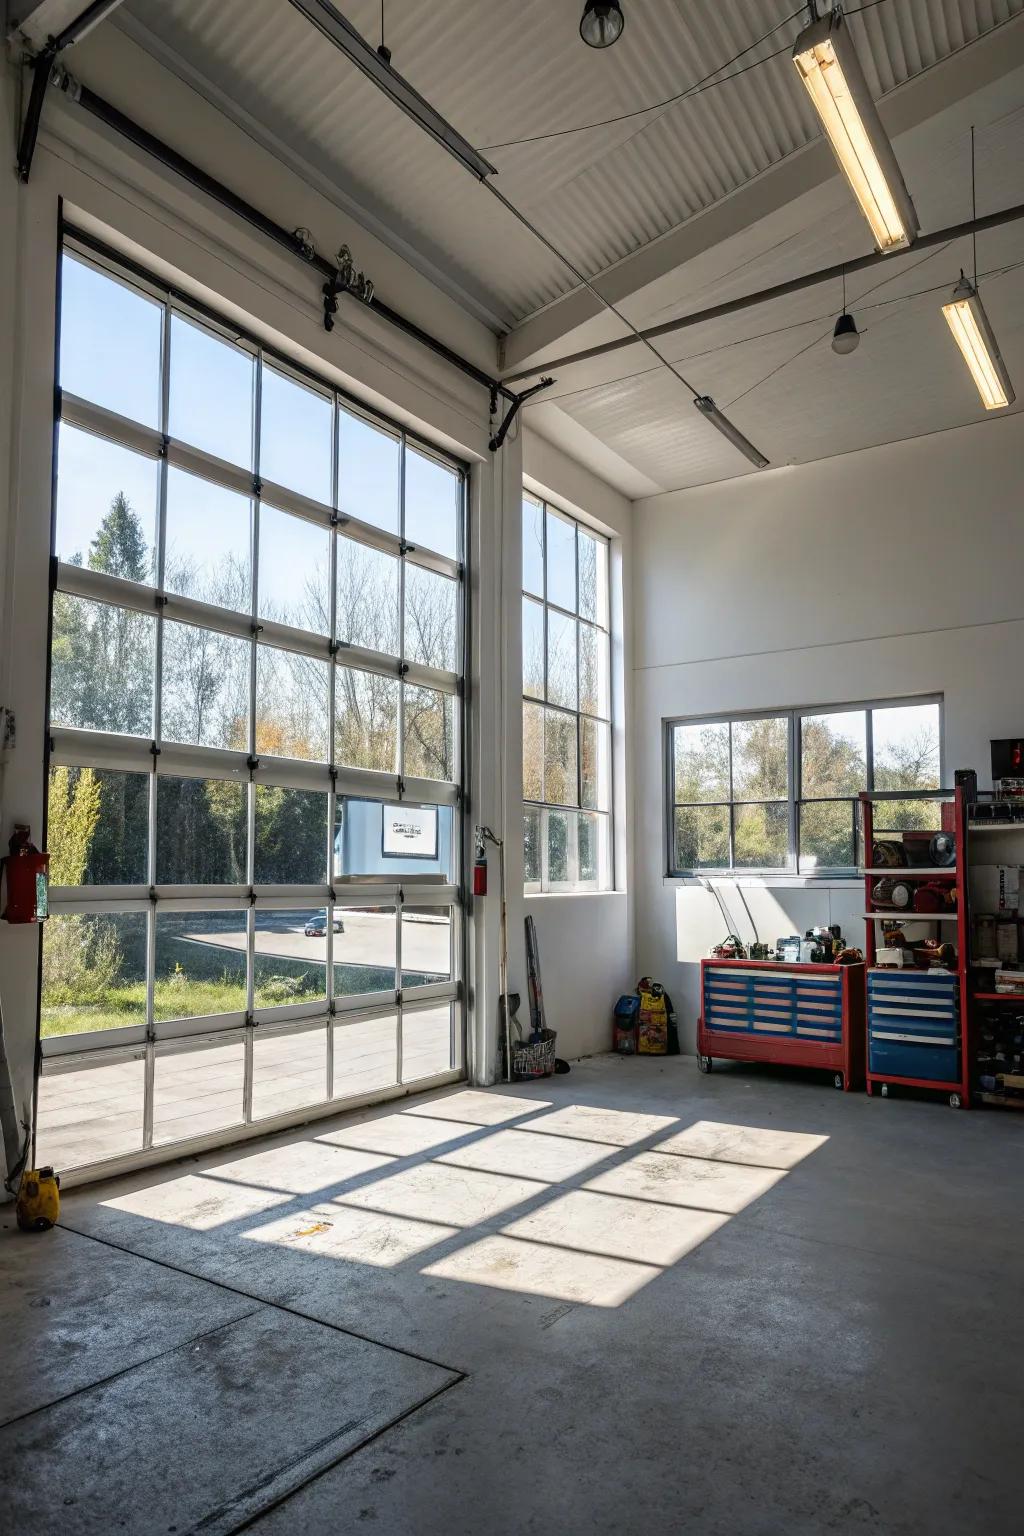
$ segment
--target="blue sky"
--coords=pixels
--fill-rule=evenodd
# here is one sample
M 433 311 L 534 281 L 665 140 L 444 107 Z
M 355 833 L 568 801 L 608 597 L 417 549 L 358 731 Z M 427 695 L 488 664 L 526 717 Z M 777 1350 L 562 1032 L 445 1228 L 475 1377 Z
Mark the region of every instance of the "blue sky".
M 161 305 L 69 255 L 63 261 L 60 372 L 61 387 L 149 427 L 159 429 Z M 171 316 L 169 430 L 173 437 L 246 468 L 252 468 L 255 365 L 250 354 L 177 315 Z M 157 463 L 114 444 L 65 425 L 61 426 L 57 505 L 57 554 L 65 560 L 80 552 L 83 560 L 116 491 L 124 490 L 152 547 L 156 524 Z M 262 374 L 261 476 L 316 500 L 330 503 L 333 411 L 329 399 L 267 365 Z M 210 573 L 219 570 L 226 555 L 249 559 L 249 500 L 172 468 L 168 480 L 168 548 Z M 341 511 L 397 534 L 399 530 L 400 447 L 398 439 L 343 408 L 339 413 L 339 498 Z M 269 601 L 279 612 L 300 602 L 309 575 L 327 566 L 329 542 L 315 526 L 276 510 L 263 518 L 261 612 Z M 406 454 L 406 536 L 411 543 L 457 557 L 458 477 L 410 445 Z

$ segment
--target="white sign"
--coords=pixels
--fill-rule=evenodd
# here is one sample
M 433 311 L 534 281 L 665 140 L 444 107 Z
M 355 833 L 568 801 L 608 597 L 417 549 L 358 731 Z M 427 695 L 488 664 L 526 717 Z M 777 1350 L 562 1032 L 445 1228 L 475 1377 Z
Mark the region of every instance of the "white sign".
M 382 852 L 384 857 L 416 858 L 434 860 L 438 858 L 438 815 L 436 807 L 385 806 L 383 808 L 383 831 Z

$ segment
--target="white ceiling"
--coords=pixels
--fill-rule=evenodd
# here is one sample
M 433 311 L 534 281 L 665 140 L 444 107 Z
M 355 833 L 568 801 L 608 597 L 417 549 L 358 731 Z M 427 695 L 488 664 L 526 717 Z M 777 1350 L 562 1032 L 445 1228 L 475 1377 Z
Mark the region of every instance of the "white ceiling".
M 787 54 L 800 25 L 791 0 L 628 0 L 623 39 L 604 54 L 585 48 L 577 34 L 581 0 L 385 0 L 386 39 L 396 68 L 498 166 L 500 189 L 639 324 L 656 323 L 869 250 L 868 233 L 824 148 Z M 428 274 L 509 337 L 510 358 L 533 363 L 623 333 L 555 258 L 283 0 L 127 0 L 113 20 L 322 189 L 328 189 Z M 725 320 L 681 331 L 660 345 L 699 389 L 712 394 L 775 464 L 806 460 L 978 419 L 984 414 L 946 332 L 935 293 L 877 309 L 866 306 L 955 280 L 968 250 L 906 254 L 850 281 L 850 301 L 865 334 L 859 352 L 844 361 L 828 348 L 840 294 L 817 288 Z M 871 86 L 901 128 L 895 143 L 925 231 L 970 215 L 969 124 L 977 123 L 979 212 L 1024 200 L 1024 0 L 880 0 L 849 20 Z M 634 496 L 744 473 L 746 463 L 697 416 L 683 387 L 637 347 L 594 364 L 560 369 L 554 390 L 528 410 L 531 423 Z M 733 69 L 781 52 L 731 81 L 667 108 L 626 122 L 507 149 L 488 146 L 622 114 L 687 88 L 780 23 L 785 23 Z M 987 280 L 984 295 L 1011 372 L 1024 396 L 1023 279 L 1016 270 Z M 983 272 L 1024 260 L 1024 224 L 986 235 L 978 254 Z M 380 0 L 334 0 L 347 18 L 374 44 L 379 40 Z

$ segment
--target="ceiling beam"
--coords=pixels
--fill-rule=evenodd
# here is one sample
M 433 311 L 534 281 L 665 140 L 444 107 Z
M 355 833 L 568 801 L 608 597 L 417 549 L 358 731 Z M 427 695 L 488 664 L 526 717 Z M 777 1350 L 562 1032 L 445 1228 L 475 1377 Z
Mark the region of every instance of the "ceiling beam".
M 7 36 L 22 35 L 33 48 L 40 49 L 52 39 L 59 50 L 80 40 L 109 15 L 123 0 L 51 0 L 8 0 L 6 20 Z
M 618 306 L 646 298 L 648 313 L 654 306 L 654 286 L 674 272 L 840 174 L 826 139 L 820 138 L 782 160 L 717 203 L 644 246 L 591 280 L 602 296 Z M 912 131 L 952 105 L 1024 65 L 1024 13 L 1017 16 L 897 88 L 879 102 L 884 127 L 893 139 Z M 520 323 L 503 341 L 502 374 L 524 372 L 602 314 L 602 304 L 588 289 L 578 288 Z M 587 340 L 597 340 L 592 330 Z

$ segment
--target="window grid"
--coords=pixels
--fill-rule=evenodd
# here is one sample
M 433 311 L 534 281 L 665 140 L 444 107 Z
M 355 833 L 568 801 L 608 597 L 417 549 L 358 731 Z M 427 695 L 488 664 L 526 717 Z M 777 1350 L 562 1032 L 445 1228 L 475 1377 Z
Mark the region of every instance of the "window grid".
M 856 876 L 864 861 L 857 795 L 804 795 L 803 748 L 804 722 L 833 714 L 862 718 L 865 744 L 863 788 L 869 791 L 876 789 L 874 713 L 890 709 L 936 709 L 935 783 L 904 786 L 911 792 L 940 787 L 943 777 L 943 702 L 941 694 L 851 704 L 841 703 L 791 709 L 670 720 L 665 722 L 665 753 L 667 797 L 667 872 L 670 878 L 702 873 L 769 874 L 835 877 Z M 737 724 L 774 720 L 787 721 L 787 800 L 735 798 L 735 758 L 733 729 Z M 676 729 L 724 726 L 728 727 L 728 769 L 729 799 L 687 800 L 677 797 L 675 738 Z M 784 804 L 787 812 L 787 845 L 785 863 L 736 864 L 736 812 L 753 804 Z M 807 808 L 832 805 L 849 807 L 851 859 L 840 863 L 820 864 L 800 851 L 804 813 Z M 684 866 L 678 857 L 677 819 L 679 811 L 717 811 L 725 814 L 727 833 L 727 861 Z
M 542 573 L 540 594 L 523 583 L 521 599 L 524 606 L 531 602 L 541 609 L 541 696 L 523 692 L 524 721 L 531 705 L 541 711 L 540 769 L 544 794 L 540 800 L 524 794 L 524 833 L 528 845 L 530 816 L 537 817 L 540 879 L 531 879 L 527 852 L 526 892 L 607 889 L 612 887 L 612 806 L 609 541 L 551 504 L 524 493 L 523 506 L 541 511 L 541 553 Z M 575 744 L 575 802 L 555 800 L 547 795 L 546 752 L 547 718 L 552 715 L 573 721 Z M 557 880 L 550 875 L 548 826 L 551 812 L 567 817 L 567 872 L 579 869 L 579 817 L 591 817 L 597 830 L 595 877 Z M 575 639 L 575 708 L 551 700 L 550 651 L 552 615 L 573 624 Z M 551 596 L 548 530 L 552 516 L 573 529 L 573 608 L 566 606 Z M 584 728 L 588 723 L 606 734 L 606 791 L 596 807 L 584 805 Z M 595 567 L 595 613 L 592 619 L 581 613 L 580 538 L 589 539 L 604 549 L 604 583 Z M 597 673 L 598 711 L 583 707 L 583 634 L 592 632 L 598 637 Z M 603 675 L 606 712 L 600 713 Z M 594 766 L 600 780 L 601 746 Z
M 253 1028 L 269 1024 L 307 1030 L 320 1020 L 327 1031 L 327 1102 L 345 1092 L 333 1079 L 335 1026 L 385 1009 L 396 1017 L 396 1083 L 402 1083 L 402 1013 L 444 1003 L 451 1009 L 449 1069 L 461 1065 L 461 897 L 457 827 L 464 595 L 462 559 L 414 546 L 406 537 L 405 463 L 409 447 L 453 476 L 451 511 L 459 557 L 464 551 L 465 468 L 255 342 L 136 272 L 126 278 L 119 262 L 74 236 L 65 240 L 65 255 L 133 292 L 141 290 L 161 306 L 159 422 L 155 431 L 79 396 L 57 393 L 59 418 L 98 439 L 142 452 L 157 463 L 153 587 L 80 564 L 58 563 L 57 593 L 153 616 L 151 732 L 145 736 L 51 723 L 49 765 L 147 775 L 145 886 L 64 886 L 51 889 L 53 916 L 145 913 L 145 1024 L 43 1038 L 43 1052 L 55 1071 L 87 1053 L 145 1047 L 144 1150 L 154 1144 L 154 1051 L 158 1041 L 216 1035 L 244 1026 L 243 1121 L 253 1115 Z M 246 612 L 167 592 L 168 470 L 177 463 L 211 484 L 244 491 L 249 500 L 249 598 Z M 170 436 L 172 318 L 179 315 L 249 353 L 254 361 L 251 471 L 242 470 Z M 201 625 L 216 637 L 238 636 L 249 644 L 245 749 L 171 742 L 164 738 L 166 623 Z M 181 912 L 238 913 L 245 930 L 244 1009 L 177 1019 L 157 1019 L 157 915 Z M 158 797 L 170 777 L 244 785 L 245 885 L 160 885 Z M 449 809 L 451 835 L 446 856 L 452 879 L 413 873 L 358 882 L 335 875 L 334 853 L 338 806 L 358 798 L 400 804 L 407 793 L 409 803 Z M 262 382 L 266 363 L 331 403 L 331 506 L 261 482 Z M 260 519 L 264 503 L 324 528 L 328 538 L 328 638 L 260 618 Z M 321 761 L 307 762 L 255 752 L 259 713 L 258 646 L 279 642 L 270 654 L 322 657 L 327 671 L 327 752 Z M 256 1008 L 256 923 L 259 910 L 306 910 L 313 901 L 325 910 L 325 998 L 318 1002 Z M 322 798 L 327 881 L 257 886 L 257 793 L 260 786 L 320 791 Z M 395 556 L 400 579 L 397 653 L 385 654 L 337 640 L 339 539 L 344 536 L 358 547 L 382 549 Z M 340 414 L 343 410 L 395 439 L 400 469 L 398 525 L 394 533 L 348 516 L 340 510 Z M 394 758 L 387 771 L 345 762 L 338 749 L 336 698 L 339 668 L 348 665 L 367 678 L 393 676 L 397 699 Z M 393 985 L 362 995 L 336 993 L 334 914 L 383 899 L 393 908 L 396 935 Z M 406 566 L 412 565 L 452 581 L 453 614 L 443 614 L 438 628 L 454 635 L 443 666 L 404 658 Z M 448 933 L 447 979 L 402 987 L 401 918 L 410 905 L 429 914 L 435 908 Z M 405 777 L 406 744 L 403 732 L 406 690 L 428 688 L 441 710 L 442 730 L 436 779 Z

